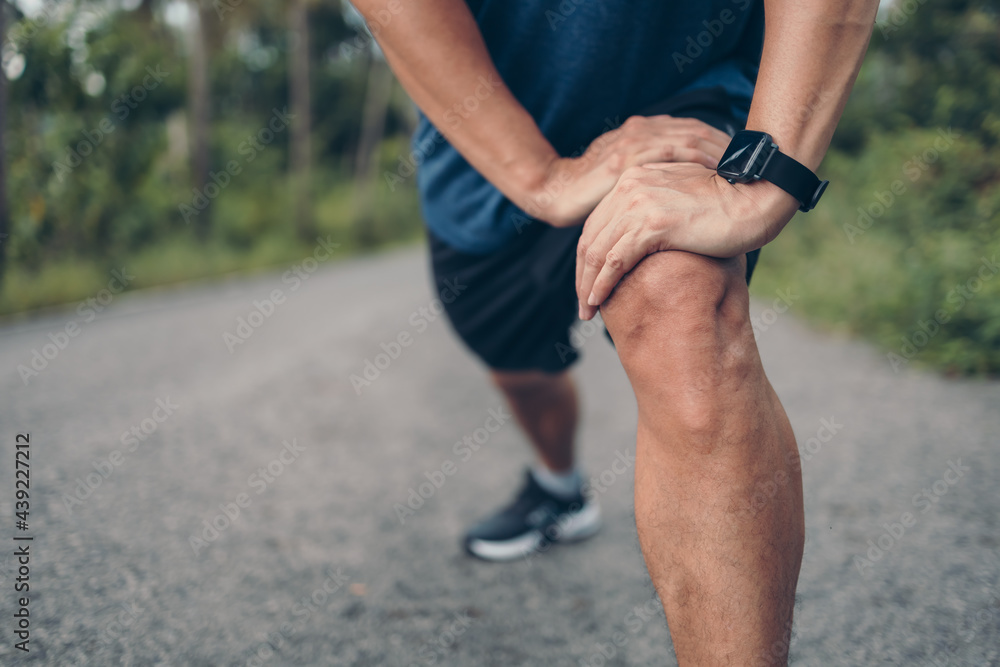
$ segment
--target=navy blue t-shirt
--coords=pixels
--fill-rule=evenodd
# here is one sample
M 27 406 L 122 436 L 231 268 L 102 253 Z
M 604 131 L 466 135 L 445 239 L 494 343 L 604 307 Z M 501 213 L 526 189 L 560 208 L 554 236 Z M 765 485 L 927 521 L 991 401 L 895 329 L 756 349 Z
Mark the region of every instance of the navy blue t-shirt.
M 502 79 L 561 156 L 579 155 L 595 138 L 646 107 L 684 91 L 702 87 L 722 86 L 734 101 L 734 113 L 745 120 L 753 90 L 763 38 L 763 9 L 760 0 L 708 0 L 683 2 L 667 0 L 467 0 Z M 527 217 L 461 157 L 422 113 L 412 142 L 423 217 L 430 231 L 458 250 L 479 255 L 493 252 L 515 236 Z M 448 112 L 447 123 L 462 123 L 480 105 L 488 105 L 493 83 L 484 77 L 464 101 L 464 110 Z

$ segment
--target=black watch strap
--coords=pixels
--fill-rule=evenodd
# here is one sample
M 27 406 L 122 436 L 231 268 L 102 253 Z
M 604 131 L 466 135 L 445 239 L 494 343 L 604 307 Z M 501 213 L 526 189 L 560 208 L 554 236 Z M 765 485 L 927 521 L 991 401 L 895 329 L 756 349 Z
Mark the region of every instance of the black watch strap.
M 821 180 L 808 168 L 792 158 L 782 153 L 776 148 L 772 153 L 758 175 L 760 179 L 768 181 L 784 190 L 800 201 L 800 211 L 806 212 L 812 210 L 818 202 L 829 183 L 827 180 Z

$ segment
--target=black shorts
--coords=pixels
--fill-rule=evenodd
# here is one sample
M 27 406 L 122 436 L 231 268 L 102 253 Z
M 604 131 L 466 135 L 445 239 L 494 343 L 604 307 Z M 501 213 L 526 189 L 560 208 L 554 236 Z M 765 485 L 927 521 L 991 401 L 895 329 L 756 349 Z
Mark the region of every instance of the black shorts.
M 579 358 L 569 341 L 569 328 L 577 321 L 578 303 L 575 288 L 575 251 L 583 227 L 557 228 L 537 221 L 522 226 L 518 236 L 496 252 L 485 255 L 459 252 L 428 231 L 432 270 L 438 293 L 450 285 L 462 285 L 460 295 L 444 307 L 455 330 L 470 349 L 492 369 L 511 371 L 536 370 L 555 373 L 570 367 Z M 666 114 L 696 118 L 732 135 L 742 127 L 742 123 L 732 116 L 729 98 L 721 88 L 698 90 L 671 98 L 644 111 L 642 115 Z M 747 254 L 747 278 L 748 284 L 760 250 Z

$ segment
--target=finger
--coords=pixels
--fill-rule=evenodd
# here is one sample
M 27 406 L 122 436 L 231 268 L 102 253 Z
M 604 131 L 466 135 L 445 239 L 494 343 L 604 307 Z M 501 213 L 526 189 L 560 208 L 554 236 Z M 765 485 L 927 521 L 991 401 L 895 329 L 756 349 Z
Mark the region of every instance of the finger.
M 658 130 L 662 130 L 670 134 L 680 133 L 688 135 L 693 134 L 725 151 L 731 141 L 730 135 L 699 119 L 687 117 L 674 117 L 667 115 L 649 116 L 649 119 L 657 121 L 651 125 Z
M 582 259 L 583 267 L 582 277 L 578 289 L 578 298 L 583 319 L 588 319 L 596 313 L 596 309 L 589 301 L 595 280 L 604 268 L 609 251 L 616 245 L 626 230 L 620 220 L 607 226 L 593 241 L 588 248 Z
M 693 146 L 686 146 L 683 142 L 694 143 L 682 137 L 676 137 L 671 139 L 665 139 L 662 144 L 659 140 L 637 151 L 630 157 L 625 166 L 634 166 L 643 165 L 650 162 L 687 162 L 700 164 L 714 170 L 722 156 L 722 151 L 712 144 L 700 140 Z
M 661 171 L 677 171 L 679 168 L 690 167 L 690 165 L 684 165 L 680 163 L 670 162 L 653 162 L 642 165 L 643 168 L 648 169 L 655 169 Z M 658 182 L 653 185 L 659 188 L 662 184 Z
M 680 147 L 696 148 L 710 154 L 721 156 L 729 146 L 728 136 L 706 125 L 693 125 L 680 131 L 675 128 L 668 132 L 656 135 L 658 141 Z M 722 141 L 717 135 L 721 135 Z
M 707 140 L 701 140 L 698 147 L 701 150 L 712 157 L 714 163 L 710 166 L 713 168 L 719 163 L 728 147 L 728 143 L 722 146 Z
M 672 153 L 672 162 L 681 162 L 696 163 L 711 169 L 715 169 L 719 163 L 722 153 L 715 154 L 717 149 L 713 147 L 711 151 L 708 151 L 698 148 L 676 147 Z
M 714 137 L 704 137 L 699 135 L 699 129 L 695 127 L 691 129 L 687 134 L 677 135 L 675 140 L 673 136 L 667 140 L 680 147 L 697 149 L 713 157 L 716 164 L 728 147 L 729 142 L 719 144 Z
M 581 283 L 585 266 L 585 255 L 590 245 L 612 218 L 613 206 L 605 196 L 598 204 L 588 217 L 584 224 L 577 248 L 577 256 L 575 276 L 575 285 L 578 289 Z
M 605 262 L 601 270 L 594 280 L 587 301 L 588 306 L 596 310 L 605 302 L 622 278 L 638 264 L 649 253 L 649 249 L 639 242 L 637 234 L 631 232 L 623 235 L 614 246 L 607 253 Z
M 575 268 L 575 288 L 579 290 L 583 274 L 584 264 L 584 258 L 590 243 L 590 237 L 594 234 L 588 234 L 588 227 L 592 227 L 591 220 L 598 214 L 599 204 L 597 209 L 595 209 L 584 223 L 584 230 L 578 241 Z
M 641 166 L 648 169 L 656 169 L 665 171 L 676 168 L 676 163 L 664 162 L 654 162 L 652 163 L 647 163 Z
M 701 120 L 693 118 L 678 119 L 684 121 L 689 131 L 694 132 L 703 139 L 725 150 L 731 142 L 732 137 L 728 134 Z

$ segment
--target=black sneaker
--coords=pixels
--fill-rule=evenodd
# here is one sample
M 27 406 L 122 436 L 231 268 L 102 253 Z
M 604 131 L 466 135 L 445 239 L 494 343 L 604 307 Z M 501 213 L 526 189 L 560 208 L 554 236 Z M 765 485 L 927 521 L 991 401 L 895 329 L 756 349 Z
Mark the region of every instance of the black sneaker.
M 600 526 L 600 511 L 596 499 L 587 499 L 579 492 L 571 499 L 565 500 L 549 493 L 539 485 L 529 470 L 525 485 L 511 505 L 473 527 L 466 535 L 464 545 L 467 552 L 482 559 L 493 561 L 504 561 L 526 556 L 548 542 L 570 542 L 584 539 L 596 533 Z

